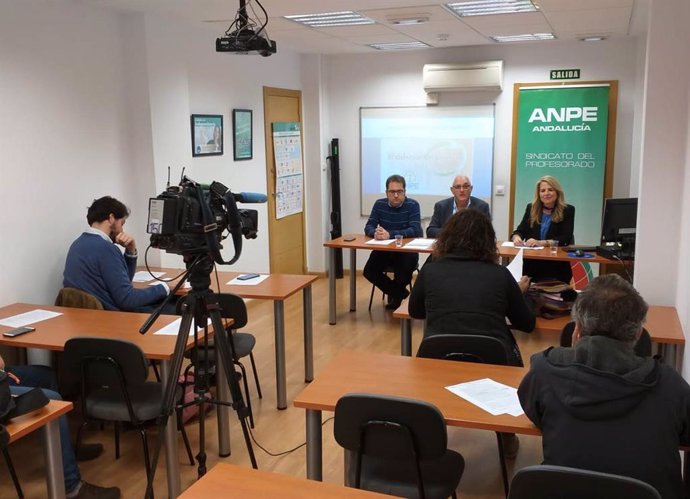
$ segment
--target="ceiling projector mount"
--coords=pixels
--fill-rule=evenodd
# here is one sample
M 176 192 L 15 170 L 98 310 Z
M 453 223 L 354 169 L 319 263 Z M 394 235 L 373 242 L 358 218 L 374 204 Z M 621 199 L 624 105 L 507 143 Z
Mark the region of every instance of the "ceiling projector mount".
M 276 42 L 271 40 L 268 36 L 266 29 L 268 22 L 268 14 L 264 8 L 258 0 L 239 0 L 239 7 L 235 19 L 225 32 L 224 36 L 216 39 L 216 52 L 246 54 L 257 53 L 262 56 L 267 57 L 277 52 Z M 259 18 L 252 5 L 255 3 L 260 8 L 263 14 L 263 23 Z M 250 17 L 247 12 L 247 7 L 250 8 L 252 16 Z

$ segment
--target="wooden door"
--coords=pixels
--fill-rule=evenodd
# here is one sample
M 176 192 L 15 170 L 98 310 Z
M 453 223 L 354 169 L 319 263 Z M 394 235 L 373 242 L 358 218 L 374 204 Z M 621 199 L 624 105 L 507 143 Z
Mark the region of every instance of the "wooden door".
M 272 122 L 295 122 L 300 123 L 300 130 L 303 130 L 301 115 L 301 91 L 264 87 L 263 91 L 264 101 L 264 114 L 266 157 L 266 170 L 268 201 L 268 220 L 270 271 L 274 273 L 302 274 L 306 273 L 306 262 L 304 212 L 290 215 L 280 219 L 276 219 L 276 172 L 272 133 Z M 302 134 L 302 152 L 304 150 Z M 304 164 L 301 169 L 304 173 Z

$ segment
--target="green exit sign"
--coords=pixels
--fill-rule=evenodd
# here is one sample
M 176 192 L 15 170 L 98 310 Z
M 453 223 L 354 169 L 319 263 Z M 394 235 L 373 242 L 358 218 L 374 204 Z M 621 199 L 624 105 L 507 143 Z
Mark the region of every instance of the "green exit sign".
M 580 79 L 580 69 L 556 69 L 550 71 L 550 80 L 573 79 Z

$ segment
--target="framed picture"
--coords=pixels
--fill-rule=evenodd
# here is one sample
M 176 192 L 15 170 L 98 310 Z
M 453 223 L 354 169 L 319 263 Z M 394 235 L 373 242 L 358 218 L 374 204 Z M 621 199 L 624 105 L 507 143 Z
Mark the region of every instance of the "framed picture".
M 223 155 L 223 115 L 214 115 L 192 114 L 191 121 L 192 157 L 203 156 Z
M 235 161 L 252 159 L 253 153 L 252 128 L 252 110 L 234 109 L 233 112 L 233 149 Z

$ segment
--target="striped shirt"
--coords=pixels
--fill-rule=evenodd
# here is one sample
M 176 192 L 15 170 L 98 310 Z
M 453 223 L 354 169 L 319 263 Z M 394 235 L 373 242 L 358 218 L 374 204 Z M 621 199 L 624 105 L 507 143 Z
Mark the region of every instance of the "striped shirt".
M 386 198 L 376 200 L 363 232 L 370 237 L 374 237 L 377 225 L 379 225 L 388 231 L 392 239 L 397 235 L 401 235 L 406 238 L 411 237 L 423 237 L 423 231 L 421 226 L 420 213 L 420 208 L 418 202 L 410 198 L 406 198 L 401 206 L 397 208 L 391 206 Z

